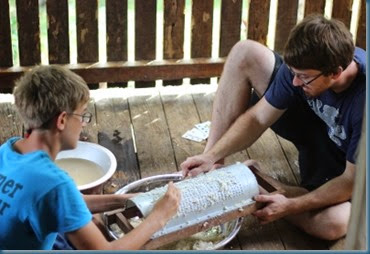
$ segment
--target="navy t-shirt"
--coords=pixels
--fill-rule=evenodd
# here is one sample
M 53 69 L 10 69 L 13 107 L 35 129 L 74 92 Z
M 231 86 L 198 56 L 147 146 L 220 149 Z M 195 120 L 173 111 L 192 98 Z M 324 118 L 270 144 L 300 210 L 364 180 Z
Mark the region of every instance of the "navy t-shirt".
M 309 106 L 315 113 L 319 117 L 326 123 L 328 136 L 346 155 L 346 160 L 355 164 L 355 153 L 361 134 L 361 128 L 366 96 L 366 51 L 356 47 L 354 55 L 354 60 L 358 65 L 359 71 L 357 76 L 354 80 L 349 88 L 340 93 L 336 93 L 329 89 L 315 98 L 308 98 L 303 91 L 301 87 L 292 86 L 293 76 L 284 62 L 275 76 L 274 80 L 265 94 L 266 100 L 273 106 L 279 109 L 286 109 L 289 107 L 294 107 L 296 96 L 298 96 L 307 102 Z

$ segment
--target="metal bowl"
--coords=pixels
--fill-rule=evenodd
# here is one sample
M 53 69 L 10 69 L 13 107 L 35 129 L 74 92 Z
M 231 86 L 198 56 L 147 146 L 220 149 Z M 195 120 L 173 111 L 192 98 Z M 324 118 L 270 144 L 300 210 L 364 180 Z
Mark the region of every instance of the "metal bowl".
M 127 185 L 122 188 L 115 193 L 118 194 L 133 193 L 142 192 L 146 192 L 155 188 L 160 187 L 165 185 L 171 181 L 175 182 L 180 181 L 183 179 L 182 175 L 177 173 L 178 174 L 172 174 L 158 175 L 138 180 Z M 223 247 L 227 244 L 236 236 L 240 229 L 244 218 L 239 218 L 228 222 L 221 225 L 222 234 L 224 237 L 220 240 L 212 245 L 213 250 L 219 249 Z M 106 225 L 109 234 L 113 239 L 117 239 L 120 237 Z
M 67 150 L 62 151 L 57 155 L 56 160 L 60 159 L 71 158 L 76 158 L 88 160 L 95 163 L 101 167 L 104 173 L 100 178 L 92 182 L 85 184 L 77 186 L 79 190 L 85 194 L 101 193 L 103 185 L 106 181 L 110 179 L 115 172 L 117 167 L 117 162 L 115 157 L 111 151 L 101 145 L 89 142 L 82 141 L 78 141 L 77 145 L 75 149 Z

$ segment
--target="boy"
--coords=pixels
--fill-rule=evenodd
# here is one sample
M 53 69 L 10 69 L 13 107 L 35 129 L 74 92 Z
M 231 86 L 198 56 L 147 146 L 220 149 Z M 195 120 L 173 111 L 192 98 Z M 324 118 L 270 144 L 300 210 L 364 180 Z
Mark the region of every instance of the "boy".
M 98 228 L 92 221 L 92 215 L 87 206 L 94 207 L 94 197 L 90 198 L 87 205 L 72 179 L 53 163 L 59 151 L 75 148 L 83 127 L 91 120 L 91 114 L 86 111 L 89 98 L 89 89 L 81 77 L 62 67 L 56 66 L 39 66 L 27 73 L 17 82 L 14 92 L 15 104 L 24 124 L 28 134 L 26 138 L 13 137 L 0 147 L 0 249 L 51 249 L 58 233 L 65 235 L 76 249 L 138 249 L 176 213 L 179 204 L 180 194 L 173 184 L 169 184 L 168 191 L 156 205 L 152 212 L 143 223 L 124 237 L 116 241 L 108 242 Z M 107 199 L 115 199 L 115 206 L 119 205 L 121 197 L 116 198 L 112 195 L 107 195 Z M 96 200 L 99 204 L 102 197 Z

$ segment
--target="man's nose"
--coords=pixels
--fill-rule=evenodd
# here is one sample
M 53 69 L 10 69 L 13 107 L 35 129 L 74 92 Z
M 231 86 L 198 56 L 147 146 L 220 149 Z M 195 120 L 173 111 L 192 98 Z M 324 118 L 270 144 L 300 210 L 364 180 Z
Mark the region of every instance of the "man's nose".
M 304 86 L 304 84 L 302 80 L 300 79 L 295 75 L 294 74 L 292 82 L 293 86 L 298 87 Z

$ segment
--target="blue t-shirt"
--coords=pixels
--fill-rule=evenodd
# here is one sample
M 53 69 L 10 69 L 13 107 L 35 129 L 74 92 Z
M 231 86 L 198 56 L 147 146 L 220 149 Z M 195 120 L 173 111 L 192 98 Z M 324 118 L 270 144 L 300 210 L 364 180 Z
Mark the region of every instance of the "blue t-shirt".
M 0 147 L 0 249 L 51 249 L 56 237 L 57 233 L 63 233 L 73 231 L 85 226 L 92 220 L 92 216 L 81 194 L 72 179 L 52 161 L 47 153 L 41 150 L 25 154 L 17 153 L 13 148 L 13 144 L 20 138 L 11 138 Z
M 365 104 L 366 94 L 366 51 L 356 47 L 354 55 L 354 61 L 358 64 L 359 70 L 358 74 L 348 89 L 340 93 L 336 93 L 329 89 L 315 98 L 308 98 L 303 91 L 301 87 L 292 86 L 293 76 L 284 62 L 277 73 L 275 78 L 265 95 L 266 100 L 273 106 L 279 109 L 285 109 L 289 107 L 294 107 L 295 98 L 298 96 L 307 102 L 310 107 L 326 124 L 329 137 L 337 146 L 341 150 L 346 154 L 346 160 L 355 164 L 355 153 L 361 134 L 362 121 Z

